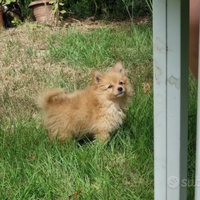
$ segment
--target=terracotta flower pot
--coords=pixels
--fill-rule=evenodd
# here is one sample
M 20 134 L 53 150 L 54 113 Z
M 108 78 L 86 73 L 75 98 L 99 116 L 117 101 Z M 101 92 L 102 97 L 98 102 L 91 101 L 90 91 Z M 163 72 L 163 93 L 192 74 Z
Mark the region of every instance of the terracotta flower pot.
M 3 25 L 3 11 L 1 7 L 0 8 L 0 27 L 4 26 Z
M 50 24 L 52 24 L 58 21 L 57 16 L 54 15 L 52 11 L 53 7 L 54 6 L 48 3 L 52 0 L 38 0 L 40 1 L 35 1 L 30 4 L 29 7 L 30 8 L 32 8 L 34 16 L 35 16 L 37 22 L 45 23 Z

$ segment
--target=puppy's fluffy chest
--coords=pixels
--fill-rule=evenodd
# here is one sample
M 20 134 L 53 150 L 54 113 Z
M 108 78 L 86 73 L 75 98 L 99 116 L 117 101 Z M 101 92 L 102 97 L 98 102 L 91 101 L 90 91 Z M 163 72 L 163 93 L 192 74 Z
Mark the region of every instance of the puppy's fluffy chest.
M 108 104 L 103 106 L 101 112 L 102 115 L 99 118 L 98 122 L 103 126 L 107 129 L 108 132 L 111 132 L 118 128 L 122 123 L 124 118 L 125 118 L 125 114 L 121 108 L 120 108 L 118 104 L 112 103 L 108 103 Z
M 119 119 L 121 119 L 125 117 L 125 115 L 121 108 L 120 108 L 118 104 L 113 103 L 112 102 L 109 106 L 104 108 L 105 111 L 106 109 L 107 115 L 106 113 L 108 120 L 110 117 L 111 121 L 119 121 Z

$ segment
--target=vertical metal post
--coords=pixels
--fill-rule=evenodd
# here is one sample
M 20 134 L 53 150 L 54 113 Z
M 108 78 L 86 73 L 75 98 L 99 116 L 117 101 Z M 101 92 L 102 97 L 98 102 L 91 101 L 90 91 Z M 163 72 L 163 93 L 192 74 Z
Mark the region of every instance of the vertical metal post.
M 188 100 L 188 73 L 189 37 L 189 0 L 154 0 L 153 12 L 154 54 L 154 136 L 155 174 L 155 200 L 186 200 L 187 192 L 187 188 L 184 182 L 187 178 L 187 153 L 188 109 L 187 98 Z
M 167 200 L 167 156 L 167 108 L 166 106 L 167 102 L 167 86 L 166 82 L 167 72 L 167 33 L 166 29 L 167 17 L 167 4 L 166 0 L 154 0 L 153 3 L 153 46 L 154 68 L 154 192 L 155 190 L 154 197 L 155 200 Z

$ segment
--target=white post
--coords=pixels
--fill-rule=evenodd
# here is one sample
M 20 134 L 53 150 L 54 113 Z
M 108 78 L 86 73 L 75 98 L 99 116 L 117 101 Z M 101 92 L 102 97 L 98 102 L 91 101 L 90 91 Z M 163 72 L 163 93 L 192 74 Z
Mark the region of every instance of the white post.
M 188 115 L 187 111 L 188 106 L 187 102 L 188 96 L 188 73 L 189 37 L 189 0 L 154 0 L 153 5 L 153 22 L 154 44 L 154 151 L 155 191 L 155 200 L 186 200 L 187 192 L 187 188 L 185 183 L 187 179 L 187 127 Z
M 166 26 L 167 18 L 166 1 L 158 0 L 153 0 L 153 40 L 154 74 L 154 161 L 154 191 L 155 189 L 154 198 L 156 200 L 167 200 L 167 167 L 167 123 L 166 119 L 167 113 L 166 101 L 167 97 L 167 87 L 166 83 L 167 71 L 167 39 Z

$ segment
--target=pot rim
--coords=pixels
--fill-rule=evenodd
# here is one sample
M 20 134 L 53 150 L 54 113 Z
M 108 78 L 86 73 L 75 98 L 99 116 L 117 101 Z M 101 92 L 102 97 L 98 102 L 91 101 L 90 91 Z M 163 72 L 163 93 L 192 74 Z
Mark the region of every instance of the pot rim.
M 49 4 L 50 1 L 53 1 L 51 0 L 36 0 L 38 1 L 34 1 L 30 3 L 28 7 L 30 7 L 28 8 L 32 7 L 36 5 L 44 4 L 46 4 L 44 3 Z

